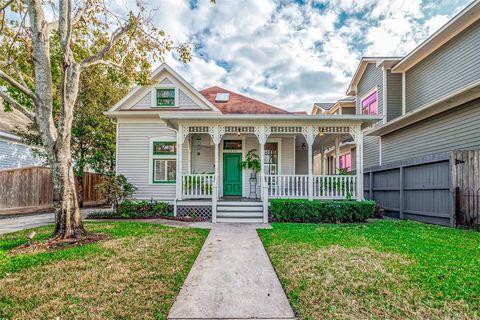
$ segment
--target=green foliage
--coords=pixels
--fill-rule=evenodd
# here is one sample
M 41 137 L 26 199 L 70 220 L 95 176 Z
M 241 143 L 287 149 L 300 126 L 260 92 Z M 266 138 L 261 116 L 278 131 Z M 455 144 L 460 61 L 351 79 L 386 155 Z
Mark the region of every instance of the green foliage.
M 363 222 L 374 215 L 375 201 L 353 201 L 339 200 L 314 201 L 299 199 L 271 199 L 272 210 L 275 220 L 281 222 L 321 223 L 336 223 L 359 222 Z
M 120 218 L 124 219 L 135 218 L 144 218 L 167 217 L 172 217 L 174 213 L 169 210 L 169 204 L 165 202 L 151 201 L 139 201 L 135 202 L 127 199 L 122 202 L 118 207 L 116 211 L 112 210 L 104 211 L 95 211 L 89 212 L 87 217 L 91 219 L 100 218 Z
M 104 177 L 102 182 L 95 187 L 100 196 L 106 199 L 108 203 L 114 207 L 114 209 L 117 209 L 120 203 L 121 203 L 126 199 L 132 196 L 136 189 L 133 184 L 129 183 L 126 177 L 122 175 L 117 175 L 109 174 Z
M 243 168 L 250 169 L 254 172 L 257 173 L 261 171 L 261 163 L 259 157 L 256 153 L 257 149 L 253 149 L 249 151 L 248 151 L 246 155 L 245 160 L 241 162 L 242 169 Z

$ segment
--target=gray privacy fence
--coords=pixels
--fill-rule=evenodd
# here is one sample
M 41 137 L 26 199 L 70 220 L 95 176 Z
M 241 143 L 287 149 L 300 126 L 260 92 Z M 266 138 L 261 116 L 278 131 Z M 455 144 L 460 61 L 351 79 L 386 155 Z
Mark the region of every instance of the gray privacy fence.
M 454 190 L 452 182 L 452 153 L 442 153 L 405 160 L 401 162 L 372 167 L 365 170 L 364 181 L 364 194 L 365 198 L 374 200 L 384 208 L 387 216 L 403 219 L 408 219 L 448 226 L 454 226 Z
M 364 173 L 364 194 L 365 198 L 374 200 L 384 208 L 387 216 L 403 219 L 408 219 L 447 226 L 460 226 L 479 229 L 480 195 L 480 150 L 458 150 L 450 152 L 442 153 L 409 159 L 405 161 L 367 168 Z

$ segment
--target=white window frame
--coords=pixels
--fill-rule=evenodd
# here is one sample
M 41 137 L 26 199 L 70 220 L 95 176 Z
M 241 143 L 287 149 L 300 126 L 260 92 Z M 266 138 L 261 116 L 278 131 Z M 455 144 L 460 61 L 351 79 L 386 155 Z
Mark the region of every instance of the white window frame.
M 156 137 L 151 137 L 149 140 L 149 162 L 148 166 L 149 170 L 148 169 L 149 178 L 148 176 L 149 185 L 175 185 L 175 181 L 171 181 L 161 182 L 155 181 L 154 176 L 154 160 L 158 159 L 161 160 L 176 160 L 176 179 L 178 176 L 179 169 L 177 159 L 178 149 L 175 155 L 153 155 L 153 146 L 154 142 L 175 142 L 178 148 L 178 144 L 175 138 L 168 136 L 158 136 Z
M 179 96 L 178 89 L 175 84 L 159 84 L 154 86 L 152 91 L 151 92 L 151 104 L 152 108 L 156 108 L 160 109 L 165 108 L 179 108 L 179 102 L 178 100 Z M 174 106 L 157 106 L 157 99 L 156 95 L 158 89 L 174 89 L 175 94 L 174 98 L 175 102 Z
M 378 111 L 376 115 L 383 115 L 383 105 L 382 108 L 382 112 L 380 112 L 379 107 L 379 90 L 378 92 L 379 88 L 380 87 L 376 86 L 371 89 L 365 94 L 361 97 L 360 102 L 360 114 L 363 115 L 363 101 L 376 91 L 377 110 Z

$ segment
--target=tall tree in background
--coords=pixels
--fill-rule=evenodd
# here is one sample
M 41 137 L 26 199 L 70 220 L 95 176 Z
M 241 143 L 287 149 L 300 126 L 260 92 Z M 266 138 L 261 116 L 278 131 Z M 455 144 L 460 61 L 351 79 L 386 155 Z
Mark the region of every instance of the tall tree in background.
M 9 108 L 17 109 L 34 122 L 52 170 L 55 223 L 54 239 L 76 238 L 86 234 L 80 216 L 75 188 L 73 164 L 71 154 L 72 125 L 75 115 L 74 111 L 80 86 L 81 75 L 86 69 L 100 66 L 119 67 L 128 63 L 130 76 L 141 82 L 148 82 L 152 62 L 161 59 L 167 51 L 176 50 L 181 61 L 189 61 L 191 57 L 189 45 L 174 47 L 172 41 L 163 32 L 152 25 L 150 16 L 140 4 L 133 10 L 124 16 L 109 10 L 109 4 L 102 0 L 86 0 L 82 1 L 62 0 L 55 1 L 29 0 L 5 0 L 0 3 L 0 78 L 1 84 L 7 90 L 0 90 L 0 94 Z M 54 18 L 50 20 L 46 18 L 46 13 Z

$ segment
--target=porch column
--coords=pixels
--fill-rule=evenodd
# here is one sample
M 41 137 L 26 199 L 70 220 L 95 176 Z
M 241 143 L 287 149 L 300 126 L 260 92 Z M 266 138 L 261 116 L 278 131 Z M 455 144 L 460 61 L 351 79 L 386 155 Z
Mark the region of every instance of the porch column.
M 323 174 L 324 162 L 324 151 L 323 147 L 321 147 L 320 158 L 320 163 L 319 174 L 321 175 Z
M 337 174 L 340 166 L 339 159 L 340 150 L 339 149 L 339 140 L 338 136 L 335 140 L 335 165 L 334 174 Z
M 318 127 L 309 126 L 306 126 L 302 127 L 302 132 L 306 140 L 308 147 L 308 196 L 309 200 L 313 200 L 313 166 L 312 162 L 313 158 L 313 146 L 315 139 L 318 134 Z
M 364 199 L 363 180 L 363 133 L 360 125 L 357 126 L 351 129 L 352 133 L 351 134 L 356 144 L 356 165 L 357 187 L 357 201 L 360 201 Z
M 184 127 L 183 125 L 179 125 L 177 133 L 177 152 L 176 180 L 176 197 L 178 200 L 182 200 L 183 191 L 182 189 L 183 185 L 182 180 L 183 182 L 183 147 L 183 143 L 188 133 L 189 132 L 184 129 L 188 129 L 188 127 Z
M 259 141 L 260 147 L 260 155 L 261 169 L 260 173 L 261 179 L 261 190 L 260 194 L 262 202 L 263 212 L 263 223 L 268 223 L 268 206 L 269 208 L 268 199 L 268 185 L 265 184 L 265 169 L 264 171 L 265 157 L 264 146 L 271 132 L 271 126 L 254 126 L 254 133 Z
M 216 223 L 216 215 L 218 195 L 219 177 L 219 145 L 221 141 L 223 135 L 225 131 L 225 127 L 216 125 L 217 126 L 209 126 L 209 134 L 211 137 L 214 144 L 214 155 L 215 177 L 215 182 L 212 189 L 212 223 Z
M 254 128 L 254 132 L 259 142 L 260 148 L 260 156 L 261 168 L 260 172 L 261 180 L 261 190 L 260 194 L 262 201 L 264 197 L 263 187 L 264 189 L 264 178 L 265 172 L 264 168 L 265 160 L 265 151 L 264 146 L 267 141 L 269 136 L 271 132 L 271 130 L 270 126 L 258 126 Z

